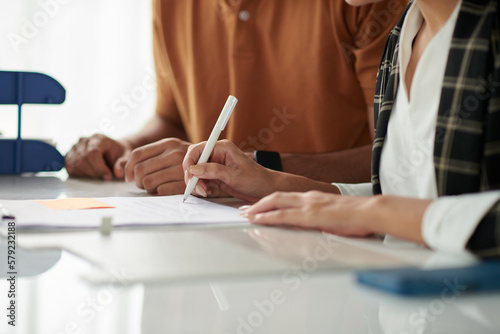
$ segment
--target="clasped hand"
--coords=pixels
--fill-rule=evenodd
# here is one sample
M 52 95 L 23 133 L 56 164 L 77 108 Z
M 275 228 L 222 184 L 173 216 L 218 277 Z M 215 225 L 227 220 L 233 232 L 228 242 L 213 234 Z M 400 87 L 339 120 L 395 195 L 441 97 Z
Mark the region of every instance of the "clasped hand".
M 120 179 L 124 178 L 129 182 L 134 182 L 141 189 L 145 189 L 149 194 L 166 195 L 181 194 L 185 188 L 183 177 L 182 162 L 190 143 L 176 138 L 167 138 L 132 150 L 126 141 L 117 141 L 99 134 L 86 138 L 81 138 L 77 144 L 69 151 L 66 157 L 66 168 L 70 176 L 97 178 L 108 180 L 115 178 Z

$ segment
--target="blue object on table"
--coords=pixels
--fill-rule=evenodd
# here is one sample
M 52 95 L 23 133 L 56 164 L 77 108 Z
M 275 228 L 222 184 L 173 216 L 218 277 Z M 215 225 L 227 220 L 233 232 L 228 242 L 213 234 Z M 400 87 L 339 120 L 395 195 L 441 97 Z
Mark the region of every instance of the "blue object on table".
M 63 168 L 64 164 L 64 157 L 51 145 L 42 141 L 34 140 L 23 140 L 21 137 L 21 113 L 23 104 L 62 104 L 65 100 L 65 90 L 61 84 L 51 77 L 41 73 L 29 72 L 22 72 L 0 71 L 0 104 L 14 104 L 18 105 L 18 134 L 16 139 L 0 139 L 0 174 L 18 174 L 26 172 L 57 171 Z
M 357 281 L 362 284 L 394 294 L 410 296 L 457 294 L 476 292 L 496 291 L 500 291 L 500 261 L 496 260 L 490 260 L 462 267 L 437 269 L 421 269 L 412 267 L 406 268 L 362 270 L 356 273 Z

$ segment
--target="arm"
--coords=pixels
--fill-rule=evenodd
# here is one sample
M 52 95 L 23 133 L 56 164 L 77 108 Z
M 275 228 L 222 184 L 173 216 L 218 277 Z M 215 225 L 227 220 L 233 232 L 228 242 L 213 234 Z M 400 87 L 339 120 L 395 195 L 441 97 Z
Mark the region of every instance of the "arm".
M 374 111 L 373 107 L 375 90 L 376 77 L 386 39 L 390 32 L 396 24 L 400 15 L 406 6 L 406 0 L 399 0 L 395 1 L 386 1 L 354 9 L 345 4 L 339 6 L 347 6 L 349 15 L 345 18 L 346 31 L 355 32 L 351 41 L 342 41 L 347 44 L 348 56 L 353 68 L 351 73 L 357 77 L 363 94 L 358 98 L 366 100 L 366 106 L 368 125 L 372 140 L 374 136 Z M 283 171 L 301 175 L 314 179 L 327 182 L 339 182 L 350 183 L 369 182 L 371 178 L 371 144 L 361 147 L 335 152 L 319 154 L 293 154 L 285 153 L 281 154 Z M 338 18 L 332 10 L 332 22 L 337 22 Z M 384 21 L 377 21 L 381 14 L 384 15 Z M 373 30 L 374 24 L 379 30 L 375 35 Z
M 372 145 L 367 145 L 342 151 L 317 154 L 294 154 L 286 153 L 280 154 L 282 161 L 283 171 L 289 173 L 300 175 L 320 181 L 327 182 L 357 183 L 370 181 L 371 169 L 371 157 Z
M 304 154 L 282 153 L 280 155 L 284 172 L 301 175 L 311 179 L 326 182 L 355 183 L 370 182 L 371 176 L 371 162 L 372 144 L 340 151 L 316 154 Z M 367 117 L 372 141 L 374 137 L 374 118 L 373 116 L 374 110 L 373 106 L 367 106 Z
M 456 196 L 447 196 L 432 200 L 425 200 L 381 195 L 370 197 L 339 196 L 317 192 L 301 193 L 276 193 L 263 199 L 251 207 L 244 210 L 244 214 L 254 223 L 265 225 L 283 224 L 315 229 L 346 236 L 364 236 L 372 234 L 389 234 L 404 239 L 424 244 L 435 250 L 443 250 L 449 252 L 461 252 L 467 249 L 482 257 L 498 257 L 500 253 L 500 191 L 486 192 Z
M 383 12 L 389 14 L 386 2 L 361 7 L 355 10 L 357 14 L 350 19 L 350 31 L 358 31 L 358 35 L 353 37 L 353 42 L 349 48 L 353 66 L 353 73 L 358 79 L 364 95 L 359 97 L 366 101 L 367 120 L 372 141 L 374 137 L 374 110 L 373 106 L 376 77 L 382 53 L 387 37 L 397 21 L 406 4 L 404 0 L 393 1 L 393 7 L 387 21 L 383 25 L 377 24 L 381 29 L 380 33 L 375 35 L 370 30 L 373 26 L 375 18 Z M 326 182 L 339 182 L 350 183 L 369 182 L 371 178 L 371 145 L 334 152 L 318 154 L 301 154 L 281 153 L 283 170 L 286 172 L 305 176 L 309 178 Z M 337 19 L 332 16 L 332 20 Z
M 366 236 L 372 234 L 390 234 L 400 238 L 420 243 L 424 243 L 421 230 L 423 216 L 431 201 L 390 196 L 376 196 L 368 198 L 364 197 L 341 196 L 313 191 L 306 193 L 276 193 L 263 199 L 251 207 L 245 210 L 244 214 L 250 219 L 252 223 L 264 225 L 291 225 L 306 228 L 316 229 L 344 236 Z
M 119 141 L 128 146 L 132 150 L 139 147 L 152 143 L 167 137 L 175 137 L 183 140 L 187 140 L 187 136 L 184 128 L 166 118 L 159 115 L 155 115 L 150 119 L 139 133 L 126 137 Z

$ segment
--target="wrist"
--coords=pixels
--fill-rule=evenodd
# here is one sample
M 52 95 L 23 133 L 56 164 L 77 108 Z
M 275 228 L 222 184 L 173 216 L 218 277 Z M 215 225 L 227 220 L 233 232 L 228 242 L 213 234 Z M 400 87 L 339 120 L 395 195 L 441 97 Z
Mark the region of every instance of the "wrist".
M 255 161 L 255 155 L 253 151 L 245 151 L 244 153 L 250 160 Z
M 270 171 L 270 173 L 274 174 L 272 177 L 273 182 L 272 183 L 275 191 L 298 192 L 305 192 L 315 190 L 327 193 L 337 194 L 340 195 L 340 191 L 338 187 L 329 183 L 318 181 L 313 180 L 303 176 L 282 172 L 274 171 Z
M 358 217 L 359 221 L 365 228 L 369 229 L 372 234 L 390 234 L 390 220 L 385 213 L 387 212 L 389 205 L 389 200 L 388 196 L 378 195 L 366 198 L 367 200 L 366 205 L 358 212 L 362 217 Z
M 269 176 L 270 176 L 272 192 L 279 191 L 296 191 L 296 189 L 294 189 L 294 183 L 295 185 L 294 179 L 297 177 L 294 175 L 282 172 L 271 170 L 268 169 Z
M 371 228 L 373 233 L 384 234 L 389 234 L 394 236 L 400 238 L 420 243 L 424 243 L 421 229 L 423 216 L 431 200 L 424 200 L 418 199 L 378 195 L 371 198 L 369 204 L 366 208 L 363 221 L 366 226 Z

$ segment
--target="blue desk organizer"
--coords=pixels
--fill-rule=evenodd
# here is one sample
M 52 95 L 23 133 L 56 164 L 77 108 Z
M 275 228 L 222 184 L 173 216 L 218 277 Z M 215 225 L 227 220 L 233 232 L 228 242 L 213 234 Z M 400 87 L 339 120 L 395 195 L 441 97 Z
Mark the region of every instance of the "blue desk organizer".
M 41 73 L 27 72 L 16 72 L 0 71 L 0 104 L 5 104 L 18 105 L 18 132 L 17 139 L 0 139 L 0 174 L 18 174 L 28 172 L 57 171 L 63 168 L 64 164 L 64 157 L 51 145 L 42 141 L 34 140 L 23 140 L 21 137 L 21 110 L 23 104 L 60 104 L 64 102 L 65 98 L 65 90 L 61 84 L 51 77 Z

